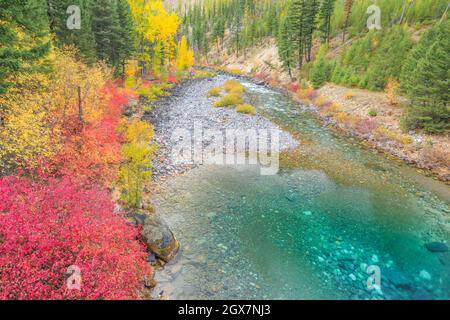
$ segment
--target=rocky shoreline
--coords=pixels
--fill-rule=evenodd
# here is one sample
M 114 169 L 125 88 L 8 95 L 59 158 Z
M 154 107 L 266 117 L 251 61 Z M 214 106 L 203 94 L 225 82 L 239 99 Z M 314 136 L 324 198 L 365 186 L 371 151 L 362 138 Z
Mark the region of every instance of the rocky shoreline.
M 188 130 L 194 137 L 194 126 L 200 124 L 203 130 L 219 130 L 225 137 L 225 130 L 231 129 L 244 130 L 252 129 L 259 130 L 280 130 L 280 151 L 297 148 L 300 144 L 296 139 L 272 122 L 261 115 L 253 116 L 239 113 L 229 108 L 216 108 L 212 106 L 216 98 L 207 97 L 207 91 L 213 87 L 222 86 L 229 77 L 222 75 L 209 78 L 188 80 L 172 89 L 170 96 L 158 101 L 150 111 L 145 112 L 143 119 L 151 122 L 155 130 L 154 142 L 160 147 L 155 158 L 153 169 L 153 181 L 157 182 L 170 176 L 181 174 L 197 166 L 195 163 L 185 164 L 174 163 L 172 155 L 173 144 L 177 142 L 174 138 L 175 130 Z M 200 142 L 192 140 L 196 144 L 202 143 L 203 145 L 195 147 L 206 148 L 211 141 L 205 139 Z
M 225 74 L 215 77 L 202 79 L 188 80 L 172 89 L 170 96 L 158 101 L 152 109 L 144 113 L 143 119 L 151 122 L 155 129 L 155 141 L 160 147 L 155 159 L 153 170 L 156 188 L 163 185 L 165 179 L 185 173 L 197 165 L 182 165 L 176 164 L 171 160 L 172 136 L 173 131 L 180 128 L 194 132 L 194 121 L 200 121 L 205 129 L 249 128 L 261 129 L 280 128 L 262 116 L 251 116 L 240 114 L 233 110 L 222 108 L 213 108 L 212 104 L 216 99 L 207 97 L 207 92 L 210 88 L 221 85 L 230 77 Z M 164 221 L 156 214 L 152 214 L 150 219 L 146 218 L 136 221 L 143 225 L 144 232 L 142 236 L 150 249 L 149 262 L 158 269 L 174 258 L 180 248 L 177 240 Z M 348 252 L 353 251 L 353 248 L 336 248 L 336 270 L 346 270 L 352 273 L 347 277 L 341 274 L 330 274 L 326 277 L 341 279 L 343 287 L 350 285 L 358 279 L 366 277 L 366 265 L 359 265 L 359 261 L 377 260 L 378 257 L 371 256 L 364 259 L 357 257 L 350 259 L 345 258 Z M 418 279 L 405 280 L 403 275 L 393 270 L 388 276 L 389 281 L 384 293 L 386 297 L 405 299 L 395 288 L 407 286 L 414 287 L 429 275 L 425 269 Z M 283 132 L 280 140 L 283 149 L 296 148 L 299 144 L 290 134 Z M 429 251 L 441 250 L 448 251 L 447 247 L 441 243 L 426 245 Z M 415 298 L 422 299 L 431 298 L 427 292 L 428 288 L 422 288 L 416 292 Z M 359 299 L 367 298 L 362 290 L 355 290 L 352 298 Z M 325 123 L 338 129 L 338 124 L 331 119 L 324 117 L 322 119 Z M 303 105 L 302 107 L 316 112 L 320 115 L 314 105 Z M 153 298 L 165 298 L 165 293 L 154 292 Z M 318 265 L 325 259 L 317 251 Z M 180 267 L 175 264 L 170 264 L 170 272 Z M 151 287 L 155 287 L 158 276 L 151 283 Z M 379 293 L 375 292 L 373 298 L 380 298 Z M 384 267 L 390 269 L 390 265 Z
M 303 108 L 311 111 L 326 125 L 342 134 L 355 138 L 365 145 L 373 149 L 393 156 L 409 165 L 418 169 L 424 170 L 425 174 L 450 185 L 450 175 L 449 168 L 444 166 L 439 166 L 419 157 L 415 152 L 408 152 L 404 146 L 396 142 L 387 140 L 383 141 L 377 139 L 373 133 L 362 133 L 357 130 L 348 127 L 343 123 L 337 121 L 330 116 L 322 112 L 318 106 L 312 102 L 305 103 L 298 101 L 292 92 L 283 86 L 283 84 L 276 84 L 268 83 L 263 80 L 258 80 L 251 76 L 243 74 L 239 75 L 234 74 L 231 76 L 261 85 L 284 94 L 301 104 Z M 206 70 L 212 70 L 222 75 L 230 75 L 225 70 L 217 70 L 213 67 L 205 67 Z M 414 140 L 421 140 L 420 135 L 413 135 Z

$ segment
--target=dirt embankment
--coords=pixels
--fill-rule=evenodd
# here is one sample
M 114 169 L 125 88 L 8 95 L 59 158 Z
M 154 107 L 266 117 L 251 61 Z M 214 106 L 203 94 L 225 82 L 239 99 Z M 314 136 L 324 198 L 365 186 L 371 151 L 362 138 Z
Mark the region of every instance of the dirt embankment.
M 298 87 L 282 69 L 274 39 L 268 39 L 264 44 L 246 51 L 245 55 L 228 54 L 226 42 L 215 46 L 211 51 L 205 64 L 210 67 L 217 68 L 235 74 L 248 76 L 259 82 L 263 82 L 272 87 L 284 89 L 291 94 L 294 99 L 315 109 L 320 117 L 329 124 L 353 136 L 358 137 L 374 148 L 385 151 L 417 167 L 425 170 L 439 179 L 450 185 L 450 135 L 431 135 L 419 132 L 411 132 L 405 133 L 400 130 L 400 119 L 407 105 L 407 100 L 403 97 L 397 96 L 393 99 L 383 92 L 375 92 L 354 88 L 348 88 L 332 84 L 327 84 L 317 90 Z M 341 50 L 337 46 L 331 51 L 335 53 Z

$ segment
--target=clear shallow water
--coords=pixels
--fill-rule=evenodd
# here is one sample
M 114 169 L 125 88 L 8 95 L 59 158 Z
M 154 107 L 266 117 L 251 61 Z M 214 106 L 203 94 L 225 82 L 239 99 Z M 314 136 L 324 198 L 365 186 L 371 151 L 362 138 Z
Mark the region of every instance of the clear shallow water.
M 282 95 L 272 90 L 246 83 L 251 98 L 260 111 L 298 136 L 302 144 L 300 153 L 283 161 L 279 175 L 262 177 L 257 166 L 224 167 L 204 166 L 167 181 L 164 192 L 156 196 L 155 202 L 158 210 L 170 223 L 183 248 L 177 258 L 155 276 L 159 283 L 155 293 L 161 292 L 173 299 L 419 299 L 448 299 L 450 295 L 450 253 L 431 253 L 424 246 L 429 241 L 450 242 L 449 187 L 426 178 L 400 163 L 362 148 L 349 139 L 338 137 Z M 381 270 L 381 290 L 367 289 L 367 265 L 377 265 Z

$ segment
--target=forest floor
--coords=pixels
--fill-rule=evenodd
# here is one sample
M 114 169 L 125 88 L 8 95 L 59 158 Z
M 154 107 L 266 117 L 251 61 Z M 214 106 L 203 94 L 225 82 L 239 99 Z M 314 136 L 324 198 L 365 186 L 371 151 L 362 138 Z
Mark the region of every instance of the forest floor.
M 392 105 L 384 92 L 376 92 L 354 88 L 348 88 L 333 84 L 327 84 L 314 92 L 312 97 L 300 96 L 296 93 L 291 93 L 294 99 L 314 107 L 322 119 L 343 131 L 368 143 L 374 148 L 387 152 L 419 168 L 424 169 L 438 179 L 450 184 L 450 135 L 433 135 L 420 132 L 413 132 L 403 133 L 400 129 L 400 119 L 407 105 L 407 100 L 403 97 L 397 95 L 398 104 Z M 282 70 L 274 39 L 268 39 L 263 45 L 246 51 L 245 55 L 228 54 L 224 44 L 216 46 L 209 54 L 205 65 L 232 73 L 243 75 L 264 83 L 271 87 L 288 91 L 292 83 L 288 74 Z M 364 121 L 370 121 L 378 124 L 373 128 L 361 130 L 356 124 Z M 318 99 L 323 104 L 333 104 L 339 106 L 339 110 L 332 110 L 318 106 Z M 369 110 L 375 111 L 377 116 L 369 117 Z M 317 52 L 317 46 L 313 49 Z M 334 52 L 338 52 L 338 48 Z

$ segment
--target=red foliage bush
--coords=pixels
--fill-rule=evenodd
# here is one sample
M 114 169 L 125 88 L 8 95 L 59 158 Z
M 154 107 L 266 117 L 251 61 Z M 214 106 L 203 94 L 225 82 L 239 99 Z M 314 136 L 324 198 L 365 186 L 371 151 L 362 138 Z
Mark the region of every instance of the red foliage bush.
M 66 175 L 74 177 L 83 177 L 93 183 L 98 185 L 107 186 L 117 179 L 118 169 L 121 159 L 121 144 L 123 140 L 117 129 L 122 115 L 122 107 L 127 104 L 129 100 L 133 95 L 132 91 L 120 90 L 112 82 L 103 89 L 103 93 L 107 98 L 107 105 L 104 113 L 97 119 L 81 126 L 75 115 L 69 120 L 67 125 L 63 130 L 63 145 L 61 149 L 53 159 L 47 160 L 44 166 L 52 176 L 57 177 Z
M 267 82 L 269 78 L 269 74 L 262 72 L 260 72 L 256 74 L 255 77 L 257 80 Z
M 125 219 L 114 211 L 114 206 L 107 192 L 95 188 L 85 189 L 77 182 L 68 178 L 57 180 L 50 179 L 46 185 L 35 183 L 23 178 L 5 177 L 0 179 L 0 299 L 132 299 L 139 298 L 137 290 L 141 284 L 141 280 L 150 272 L 143 246 L 137 241 L 138 233 L 137 229 L 127 224 Z M 80 290 L 68 288 L 67 283 L 69 277 L 68 268 L 73 265 L 80 268 L 81 274 Z
M 300 87 L 298 83 L 294 82 L 290 83 L 288 86 L 288 90 L 290 90 L 292 92 L 296 93 L 299 89 Z
M 167 82 L 172 83 L 174 84 L 178 82 L 176 76 L 172 75 L 169 75 L 167 81 Z

